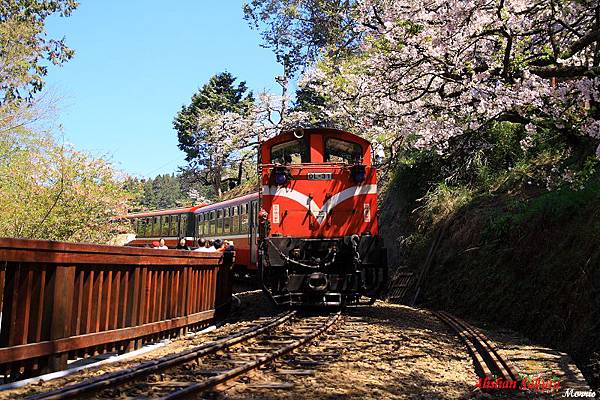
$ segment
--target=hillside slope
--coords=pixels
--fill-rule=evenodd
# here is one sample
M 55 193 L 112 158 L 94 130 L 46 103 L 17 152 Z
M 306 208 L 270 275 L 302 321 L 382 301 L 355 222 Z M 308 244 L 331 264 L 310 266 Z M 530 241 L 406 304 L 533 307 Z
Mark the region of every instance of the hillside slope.
M 421 290 L 420 303 L 435 308 L 442 308 L 466 317 L 519 331 L 531 338 L 570 353 L 597 384 L 600 347 L 600 179 L 594 179 L 582 190 L 563 189 L 551 192 L 533 188 L 525 189 L 512 195 L 490 196 L 470 202 L 405 246 L 406 264 L 415 271 L 420 270 L 436 231 L 443 228 L 441 239 L 434 253 L 432 266 Z M 395 185 L 384 203 L 384 221 L 395 219 L 383 229 L 392 247 L 403 249 L 393 240 L 405 237 L 410 227 L 410 214 L 403 198 L 401 184 Z

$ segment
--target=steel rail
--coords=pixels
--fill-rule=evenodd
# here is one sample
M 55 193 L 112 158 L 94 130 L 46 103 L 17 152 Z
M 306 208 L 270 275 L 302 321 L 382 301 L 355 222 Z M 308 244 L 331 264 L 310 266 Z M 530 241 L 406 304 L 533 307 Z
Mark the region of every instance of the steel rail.
M 474 360 L 476 370 L 481 378 L 491 378 L 495 375 L 507 380 L 518 381 L 518 375 L 508 361 L 503 359 L 489 338 L 476 328 L 464 321 L 444 311 L 434 312 L 436 316 L 455 331 L 466 345 Z
M 444 312 L 448 318 L 450 318 L 466 330 L 472 334 L 479 344 L 490 357 L 500 372 L 504 379 L 518 381 L 518 374 L 514 371 L 514 367 L 499 354 L 497 349 L 490 339 L 486 336 L 478 329 L 459 318 Z
M 453 330 L 457 333 L 462 342 L 467 346 L 467 349 L 473 360 L 475 366 L 475 370 L 478 376 L 483 377 L 492 377 L 492 372 L 487 364 L 470 339 L 472 338 L 465 331 L 455 324 L 443 314 L 436 312 L 435 314 L 443 323 L 447 325 Z
M 57 400 L 78 397 L 84 394 L 105 389 L 113 385 L 122 384 L 152 373 L 193 360 L 199 357 L 210 354 L 242 342 L 253 338 L 260 334 L 284 323 L 291 319 L 295 315 L 296 311 L 289 311 L 271 320 L 263 325 L 245 330 L 221 339 L 203 344 L 194 348 L 172 355 L 138 365 L 134 367 L 125 369 L 101 376 L 97 378 L 93 378 L 53 391 L 38 394 L 25 398 L 28 400 Z
M 218 375 L 212 377 L 201 382 L 195 383 L 171 393 L 171 394 L 160 398 L 163 400 L 168 400 L 177 399 L 190 396 L 204 390 L 230 380 L 240 375 L 256 368 L 281 356 L 289 353 L 320 335 L 330 328 L 340 317 L 341 313 L 339 311 L 328 319 L 325 323 L 309 334 L 267 355 L 263 356 Z

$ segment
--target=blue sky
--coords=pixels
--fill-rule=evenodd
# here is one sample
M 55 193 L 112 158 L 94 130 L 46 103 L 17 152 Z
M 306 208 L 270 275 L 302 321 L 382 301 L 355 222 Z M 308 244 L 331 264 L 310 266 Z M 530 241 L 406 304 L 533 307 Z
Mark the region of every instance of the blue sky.
M 245 81 L 255 93 L 266 89 L 276 91 L 279 87 L 272 78 L 282 72 L 271 50 L 260 47 L 261 40 L 258 32 L 250 29 L 243 17 L 242 7 L 243 1 L 233 0 L 222 1 L 182 0 L 171 2 L 152 0 L 82 0 L 78 9 L 68 18 L 51 17 L 47 27 L 50 37 L 66 37 L 67 44 L 75 50 L 75 57 L 62 67 L 51 67 L 46 80 L 48 89 L 59 98 L 60 115 L 59 120 L 63 126 L 65 139 L 81 150 L 85 150 L 95 155 L 108 155 L 118 168 L 133 176 L 147 177 L 176 171 L 177 167 L 184 164 L 184 155 L 177 147 L 176 133 L 172 128 L 173 117 L 182 105 L 188 103 L 192 94 L 214 74 L 226 70 Z

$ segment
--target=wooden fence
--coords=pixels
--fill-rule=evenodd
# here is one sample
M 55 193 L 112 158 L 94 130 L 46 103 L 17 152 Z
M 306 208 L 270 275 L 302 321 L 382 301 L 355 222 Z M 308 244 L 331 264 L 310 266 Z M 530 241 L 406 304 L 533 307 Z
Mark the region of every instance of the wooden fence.
M 225 312 L 231 301 L 231 272 L 232 254 L 207 253 L 67 243 L 47 241 L 0 238 L 0 307 L 2 311 L 0 325 L 0 379 L 11 380 L 66 368 L 68 360 L 87 357 L 107 352 L 134 350 L 145 343 L 182 334 L 209 325 L 219 312 Z

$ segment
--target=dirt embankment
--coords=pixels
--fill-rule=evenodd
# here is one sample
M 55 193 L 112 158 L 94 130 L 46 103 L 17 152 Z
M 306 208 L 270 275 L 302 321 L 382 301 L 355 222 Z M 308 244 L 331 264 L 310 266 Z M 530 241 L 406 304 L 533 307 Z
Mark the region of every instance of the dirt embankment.
M 393 221 L 382 229 L 394 254 L 405 253 L 404 263 L 417 272 L 421 268 L 439 229 L 444 226 L 439 242 L 433 253 L 433 262 L 421 291 L 420 303 L 435 308 L 445 309 L 467 318 L 519 331 L 531 339 L 565 351 L 574 357 L 593 386 L 600 387 L 600 183 L 577 191 L 569 190 L 498 196 L 471 203 L 427 233 L 425 239 L 417 239 L 403 247 L 398 245 L 398 238 L 405 238 L 407 229 L 401 225 L 409 221 L 405 196 L 400 194 L 402 189 L 396 186 L 394 195 L 389 195 L 382 208 L 387 215 L 382 221 Z

